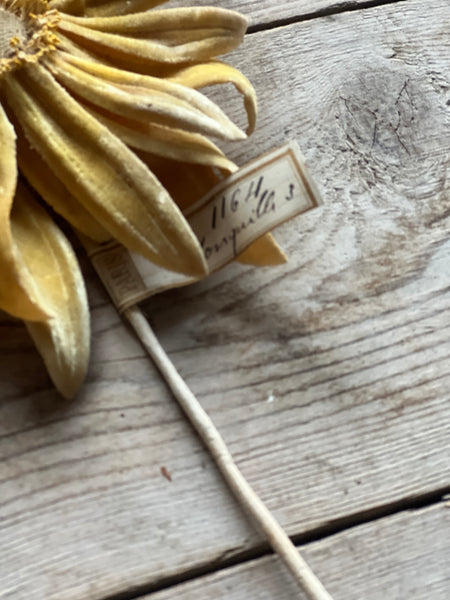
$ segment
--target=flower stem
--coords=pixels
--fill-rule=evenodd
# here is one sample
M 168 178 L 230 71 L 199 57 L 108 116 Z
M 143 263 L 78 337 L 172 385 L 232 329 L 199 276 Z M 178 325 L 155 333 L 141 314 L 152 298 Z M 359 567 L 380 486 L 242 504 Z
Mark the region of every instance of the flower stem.
M 223 439 L 211 420 L 170 360 L 156 337 L 147 320 L 138 307 L 133 307 L 123 312 L 162 375 L 185 414 L 211 454 L 216 464 L 238 501 L 264 533 L 273 549 L 277 553 L 309 600 L 332 600 L 331 596 L 301 556 L 289 537 L 254 491 L 238 469 Z

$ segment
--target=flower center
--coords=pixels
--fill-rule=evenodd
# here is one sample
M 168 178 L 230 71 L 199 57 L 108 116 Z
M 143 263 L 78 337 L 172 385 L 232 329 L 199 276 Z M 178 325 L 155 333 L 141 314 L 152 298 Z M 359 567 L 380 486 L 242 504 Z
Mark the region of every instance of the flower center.
M 46 52 L 55 48 L 58 41 L 54 31 L 59 21 L 59 13 L 55 10 L 48 10 L 46 0 L 0 0 L 0 76 L 26 63 L 35 62 Z
M 26 38 L 27 34 L 25 23 L 17 16 L 14 13 L 10 12 L 4 8 L 0 7 L 0 57 L 9 58 L 14 52 L 12 46 L 13 40 L 21 40 Z

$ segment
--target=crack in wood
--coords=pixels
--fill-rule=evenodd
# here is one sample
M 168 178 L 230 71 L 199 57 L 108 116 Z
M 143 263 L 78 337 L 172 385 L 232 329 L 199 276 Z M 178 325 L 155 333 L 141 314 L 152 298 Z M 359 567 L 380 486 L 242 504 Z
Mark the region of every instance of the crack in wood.
M 256 23 L 248 27 L 247 34 L 251 34 L 286 26 L 302 22 L 309 21 L 320 18 L 334 16 L 339 14 L 363 10 L 371 9 L 391 4 L 402 3 L 406 3 L 407 0 L 368 0 L 365 2 L 358 2 L 355 0 L 349 0 L 346 2 L 339 2 L 312 12 L 300 15 L 296 15 L 282 19 L 276 19 L 267 23 Z
M 349 530 L 405 512 L 417 511 L 447 502 L 450 492 L 450 486 L 423 495 L 407 498 L 339 519 L 326 525 L 290 538 L 296 546 L 303 546 L 321 541 Z M 156 582 L 148 585 L 143 585 L 119 594 L 114 594 L 103 598 L 100 600 L 138 600 L 149 595 L 213 574 L 238 566 L 273 555 L 273 553 L 267 544 L 261 544 L 247 550 L 241 550 L 241 548 L 230 549 L 216 560 Z

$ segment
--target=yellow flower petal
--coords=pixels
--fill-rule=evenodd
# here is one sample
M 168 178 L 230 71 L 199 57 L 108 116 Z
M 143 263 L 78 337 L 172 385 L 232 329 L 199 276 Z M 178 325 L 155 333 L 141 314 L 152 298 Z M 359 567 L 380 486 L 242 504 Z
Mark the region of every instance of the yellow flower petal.
M 142 159 L 149 167 L 168 191 L 173 199 L 184 213 L 196 202 L 209 192 L 222 178 L 216 171 L 207 165 L 199 164 L 193 164 L 181 161 L 173 161 L 153 155 L 149 153 L 138 153 Z M 231 162 L 232 170 L 236 170 L 238 168 Z M 224 175 L 229 174 L 230 171 L 225 171 Z
M 18 162 L 20 170 L 30 184 L 55 211 L 62 216 L 76 229 L 91 239 L 99 243 L 105 242 L 112 237 L 73 196 L 66 187 L 57 177 L 37 152 L 32 149 L 17 123 L 13 123 L 17 133 L 17 148 Z
M 49 8 L 52 9 L 69 14 L 76 15 L 81 15 L 85 13 L 85 0 L 49 0 L 48 3 Z
M 277 243 L 272 235 L 269 233 L 261 237 L 253 243 L 236 258 L 237 261 L 246 264 L 256 266 L 277 266 L 286 263 L 288 259 L 283 251 Z
M 46 212 L 31 196 L 23 186 L 18 186 L 11 221 L 12 231 L 18 250 L 31 275 L 35 294 L 49 317 L 45 322 L 26 322 L 27 327 L 46 364 L 49 373 L 60 392 L 67 397 L 72 397 L 85 377 L 89 355 L 89 313 L 87 299 L 82 275 L 79 269 L 75 255 L 69 243 Z
M 174 101 L 176 105 L 180 104 L 209 117 L 226 127 L 230 127 L 230 120 L 218 106 L 203 94 L 178 83 L 158 77 L 138 74 L 122 69 L 118 69 L 91 59 L 91 60 L 65 52 L 58 52 L 59 65 L 63 68 L 69 63 L 100 80 L 103 85 L 109 84 L 130 90 L 143 88 L 147 93 L 160 95 Z M 234 79 L 238 80 L 238 76 L 231 67 L 229 82 L 234 83 Z M 243 92 L 245 84 L 238 88 Z M 176 71 L 183 76 L 183 70 Z M 195 79 L 195 74 L 192 78 L 189 74 L 189 79 Z M 242 81 L 246 81 L 250 85 L 245 76 Z
M 160 62 L 172 64 L 207 60 L 230 51 L 241 43 L 247 24 L 246 19 L 236 12 L 214 7 L 192 7 L 167 9 L 114 17 L 96 18 L 77 17 L 63 14 L 57 28 L 86 48 L 104 56 L 110 61 L 116 62 L 120 58 L 130 65 L 145 62 L 156 63 Z
M 194 90 L 153 77 L 138 75 L 77 59 L 71 59 L 69 55 L 64 61 L 64 53 L 51 54 L 44 63 L 59 82 L 79 98 L 118 115 L 144 122 L 150 122 L 167 127 L 176 128 L 231 140 L 245 139 L 245 135 L 213 102 Z
M 198 276 L 204 275 L 207 269 L 199 243 L 181 213 L 162 186 L 139 159 L 127 147 L 81 107 L 53 78 L 41 65 L 33 65 L 33 69 L 26 67 L 11 74 L 5 81 L 8 100 L 33 147 L 37 150 L 86 209 L 118 240 L 130 249 L 141 254 L 164 268 Z
M 101 17 L 121 15 L 145 11 L 167 2 L 169 0 L 110 0 L 85 0 L 86 7 L 84 13 L 87 16 L 97 16 Z
M 231 172 L 236 169 L 233 163 L 227 159 L 218 147 L 202 135 L 149 123 L 143 123 L 109 114 L 105 111 L 94 110 L 90 108 L 86 108 L 97 120 L 104 124 L 107 129 L 123 141 L 128 146 L 173 160 L 195 164 L 204 164 Z
M 210 167 L 203 165 L 194 165 L 186 163 L 172 161 L 148 154 L 140 155 L 141 157 L 169 192 L 171 196 L 184 213 L 196 202 L 208 193 L 222 178 Z M 271 234 L 267 233 L 258 239 L 235 259 L 244 264 L 258 266 L 274 266 L 284 264 L 288 259 Z M 173 177 L 173 173 L 177 173 L 177 177 Z
M 102 17 L 120 15 L 145 11 L 167 2 L 169 0 L 50 0 L 49 7 L 71 15 L 100 16 Z
M 248 122 L 247 135 L 251 134 L 255 128 L 257 112 L 257 101 L 254 89 L 248 79 L 238 70 L 231 66 L 218 61 L 211 61 L 209 62 L 184 68 L 174 73 L 170 76 L 170 80 L 181 85 L 196 89 L 212 85 L 230 83 L 232 83 L 243 96 L 244 100 L 244 104 L 247 114 Z
M 0 298 L 0 308 L 19 318 L 41 320 L 46 318 L 46 313 L 39 305 L 29 285 L 30 274 L 27 266 L 20 257 L 10 225 L 10 216 L 16 187 L 17 169 L 16 162 L 15 133 L 0 103 L 0 137 L 1 141 L 0 166 Z

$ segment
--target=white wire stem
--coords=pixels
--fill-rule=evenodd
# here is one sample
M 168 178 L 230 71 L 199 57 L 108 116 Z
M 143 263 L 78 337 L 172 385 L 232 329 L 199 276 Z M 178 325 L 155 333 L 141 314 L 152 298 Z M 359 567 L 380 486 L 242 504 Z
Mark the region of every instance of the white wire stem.
M 299 586 L 309 600 L 333 600 L 320 581 L 304 560 L 284 530 L 254 491 L 238 469 L 223 439 L 213 423 L 172 363 L 159 342 L 146 318 L 138 307 L 133 307 L 123 312 L 167 383 L 177 401 L 209 451 L 221 473 L 240 504 L 253 519 L 267 538 L 274 551 L 284 563 Z

